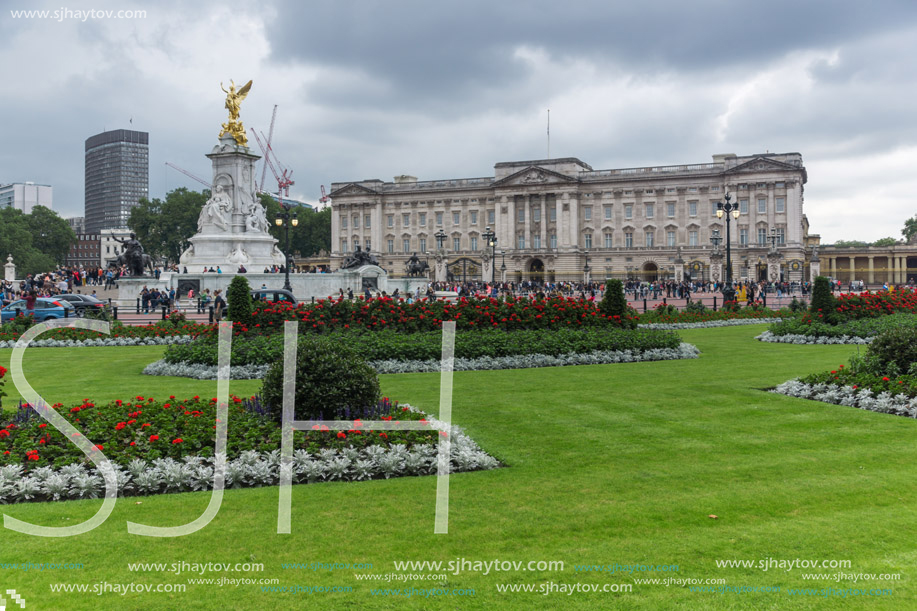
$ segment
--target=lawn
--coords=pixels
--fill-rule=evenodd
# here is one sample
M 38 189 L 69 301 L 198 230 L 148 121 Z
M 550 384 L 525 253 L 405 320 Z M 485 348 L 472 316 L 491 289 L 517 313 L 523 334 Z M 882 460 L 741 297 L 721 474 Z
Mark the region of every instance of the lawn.
M 582 367 L 455 373 L 452 419 L 509 468 L 451 476 L 449 535 L 433 534 L 435 478 L 417 478 L 296 486 L 292 494 L 293 534 L 277 536 L 277 488 L 227 490 L 218 517 L 196 534 L 174 539 L 150 539 L 127 534 L 125 521 L 167 526 L 185 523 L 202 514 L 211 496 L 201 493 L 121 499 L 107 522 L 91 533 L 63 540 L 37 538 L 6 531 L 1 563 L 83 563 L 83 569 L 15 570 L 0 565 L 3 589 L 14 588 L 36 608 L 211 609 L 519 608 L 710 609 L 901 609 L 917 607 L 911 576 L 917 557 L 912 538 L 917 529 L 917 493 L 910 470 L 917 461 L 917 421 L 804 401 L 761 391 L 793 377 L 832 368 L 845 361 L 857 347 L 766 344 L 753 340 L 765 325 L 682 331 L 682 338 L 702 349 L 701 359 Z M 162 347 L 36 349 L 25 359 L 30 381 L 49 401 L 106 400 L 137 394 L 212 394 L 216 383 L 140 376 L 143 366 L 161 355 Z M 461 571 L 442 580 L 395 582 L 357 580 L 354 575 L 445 573 L 428 569 L 395 570 L 394 561 L 456 561 L 564 561 L 564 570 Z M 5 506 L 6 514 L 43 525 L 60 526 L 86 520 L 101 504 L 97 501 Z M 436 413 L 438 405 L 438 374 L 383 376 L 384 393 Z M 186 593 L 73 594 L 51 592 L 51 584 L 100 584 L 187 584 Z M 160 563 L 264 563 L 264 572 L 210 572 L 197 576 L 167 570 L 129 571 L 128 562 Z M 718 568 L 715 561 L 768 559 L 850 560 L 849 568 L 801 569 Z M 630 593 L 509 593 L 497 591 L 505 584 L 544 586 L 574 584 L 633 584 Z M 634 578 L 723 579 L 728 587 L 780 587 L 780 592 L 693 592 L 686 586 L 636 583 Z M 351 587 L 349 592 L 267 593 L 260 584 L 219 585 L 188 584 L 187 578 L 278 579 L 277 587 Z M 373 596 L 373 588 L 474 588 L 475 596 Z M 678 565 L 678 572 L 638 574 L 576 571 L 576 565 Z M 901 573 L 901 581 L 803 580 L 802 573 Z M 889 596 L 795 596 L 794 589 L 892 589 Z M 372 570 L 283 569 L 282 563 L 372 563 Z M 246 395 L 257 388 L 258 381 L 232 382 L 231 391 Z M 8 365 L 9 350 L 2 350 L 0 364 Z

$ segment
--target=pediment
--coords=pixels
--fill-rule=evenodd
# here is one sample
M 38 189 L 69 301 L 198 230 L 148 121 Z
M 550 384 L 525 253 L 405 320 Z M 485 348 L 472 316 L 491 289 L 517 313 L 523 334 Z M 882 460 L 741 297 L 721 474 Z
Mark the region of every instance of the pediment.
M 727 170 L 725 174 L 748 173 L 754 173 L 758 172 L 779 170 L 783 171 L 788 170 L 799 170 L 799 167 L 786 163 L 763 157 L 756 158 Z
M 377 195 L 379 193 L 362 185 L 351 183 L 332 191 L 328 196 L 332 198 L 340 196 L 359 195 Z
M 517 186 L 535 186 L 555 184 L 566 184 L 578 182 L 575 178 L 570 177 L 552 170 L 536 166 L 530 166 L 493 183 L 494 187 Z

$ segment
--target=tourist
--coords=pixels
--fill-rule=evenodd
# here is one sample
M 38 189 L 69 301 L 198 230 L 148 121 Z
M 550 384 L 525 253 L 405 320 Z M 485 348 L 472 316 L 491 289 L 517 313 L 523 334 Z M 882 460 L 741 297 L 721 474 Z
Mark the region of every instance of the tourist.
M 214 309 L 215 321 L 218 322 L 222 320 L 223 313 L 226 303 L 222 296 L 221 290 L 217 289 L 214 294 Z

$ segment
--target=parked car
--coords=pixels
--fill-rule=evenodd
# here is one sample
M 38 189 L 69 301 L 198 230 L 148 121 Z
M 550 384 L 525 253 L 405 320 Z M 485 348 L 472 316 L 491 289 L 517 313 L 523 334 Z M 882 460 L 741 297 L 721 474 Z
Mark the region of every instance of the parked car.
M 66 301 L 55 298 L 37 298 L 35 302 L 34 311 L 34 317 L 38 322 L 54 319 L 71 317 L 75 317 L 75 307 Z M 26 301 L 23 299 L 19 299 L 0 309 L 0 321 L 6 322 L 14 318 L 19 314 L 26 315 Z
M 102 311 L 106 303 L 91 295 L 75 294 L 61 294 L 56 296 L 56 299 L 66 301 L 74 306 L 77 316 L 83 316 L 87 310 L 93 310 Z

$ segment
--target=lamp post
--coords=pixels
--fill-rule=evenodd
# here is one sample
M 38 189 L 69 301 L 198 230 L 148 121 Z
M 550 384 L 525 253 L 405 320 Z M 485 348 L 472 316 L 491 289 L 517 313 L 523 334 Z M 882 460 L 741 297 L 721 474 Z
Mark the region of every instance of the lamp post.
M 492 274 L 491 285 L 493 285 L 495 281 L 495 249 L 497 242 L 497 238 L 495 232 L 488 226 L 482 236 L 486 241 L 487 245 L 491 248 L 492 252 L 491 261 L 491 268 Z
M 444 250 L 444 242 L 447 236 L 441 228 L 434 236 L 437 241 L 437 245 L 439 250 Z
M 735 291 L 732 285 L 733 281 L 732 273 L 730 223 L 732 218 L 738 219 L 740 214 L 738 202 L 734 204 L 730 202 L 731 196 L 727 193 L 724 198 L 725 202 L 718 202 L 716 216 L 722 220 L 725 216 L 726 224 L 726 271 L 725 286 L 723 290 L 724 302 L 735 301 Z
M 589 274 L 590 270 L 588 252 L 585 255 L 585 262 L 583 270 L 584 274 L 584 282 L 583 293 L 585 296 L 586 286 L 589 283 Z
M 285 227 L 285 238 L 286 244 L 285 253 L 285 279 L 284 290 L 293 291 L 289 280 L 290 258 L 290 226 L 298 226 L 298 219 L 288 211 L 284 211 L 277 214 L 275 220 L 275 224 L 279 227 Z
M 505 283 L 506 272 L 505 257 L 506 252 L 505 250 L 501 250 L 502 261 L 501 266 L 501 282 Z

